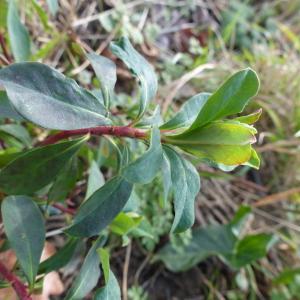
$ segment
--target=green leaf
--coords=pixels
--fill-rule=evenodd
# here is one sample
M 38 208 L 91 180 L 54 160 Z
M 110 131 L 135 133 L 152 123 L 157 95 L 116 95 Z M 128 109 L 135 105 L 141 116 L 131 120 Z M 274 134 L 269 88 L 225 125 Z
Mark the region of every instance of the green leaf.
M 142 217 L 134 213 L 127 213 L 121 212 L 113 221 L 110 226 L 110 228 L 112 232 L 121 236 L 126 235 L 132 230 L 138 226 L 142 220 Z
M 5 133 L 10 135 L 21 141 L 26 147 L 30 147 L 31 145 L 31 140 L 30 136 L 28 132 L 23 126 L 15 124 L 2 124 L 4 125 L 0 125 L 0 131 L 5 132 Z
M 139 112 L 137 118 L 138 120 L 142 117 L 146 110 L 150 101 L 154 98 L 157 91 L 157 79 L 153 68 L 144 57 L 139 54 L 133 47 L 130 42 L 128 38 L 124 37 L 117 42 L 111 43 L 110 48 L 113 54 L 114 54 L 124 62 L 130 70 L 134 76 L 138 78 L 141 88 L 141 95 Z
M 105 228 L 115 218 L 125 205 L 129 198 L 132 190 L 132 184 L 120 177 L 115 177 L 103 185 L 100 189 L 93 193 L 91 197 L 84 202 L 80 207 L 70 227 L 65 231 L 70 234 L 77 236 L 85 236 L 87 237 L 99 234 L 99 232 Z
M 240 233 L 251 211 L 249 207 L 243 206 L 236 212 L 234 217 L 230 223 L 225 225 L 211 225 L 204 228 L 198 228 L 192 231 L 192 237 L 189 243 L 180 247 L 169 243 L 160 250 L 154 260 L 161 260 L 165 263 L 166 267 L 172 271 L 177 272 L 185 271 L 193 267 L 205 259 L 210 256 L 217 255 L 230 267 L 234 269 L 243 267 L 265 256 L 267 252 L 276 239 L 271 235 L 265 234 L 249 235 L 239 240 Z
M 225 117 L 233 114 L 240 113 L 251 98 L 257 94 L 259 87 L 259 82 L 258 78 L 256 74 L 252 69 L 248 68 L 248 69 L 243 70 L 236 73 L 227 80 L 216 92 L 211 95 L 202 108 L 199 113 L 196 119 L 192 124 L 189 130 L 202 127 L 211 122 Z
M 138 183 L 145 184 L 151 182 L 157 173 L 160 169 L 163 161 L 163 153 L 161 144 L 160 139 L 160 132 L 157 128 L 153 128 L 151 135 L 151 139 L 149 149 L 140 157 L 136 160 L 131 163 L 123 169 L 122 176 L 132 183 Z M 145 167 L 148 170 L 145 173 Z
M 5 28 L 7 24 L 7 12 L 8 8 L 7 1 L 5 0 L 0 0 L 0 29 L 3 28 Z
M 190 243 L 182 249 L 176 249 L 173 245 L 169 243 L 159 251 L 155 258 L 157 260 L 162 260 L 168 269 L 174 272 L 180 272 L 188 270 L 211 255 L 229 255 L 233 250 L 236 242 L 236 238 L 233 234 L 230 227 L 225 225 L 212 225 L 204 228 L 193 230 L 192 235 L 192 239 Z
M 176 232 L 181 232 L 186 230 L 192 226 L 195 220 L 194 205 L 195 199 L 200 189 L 200 178 L 198 173 L 194 166 L 188 161 L 184 159 L 175 151 L 172 148 L 165 146 L 164 151 L 168 160 L 170 164 L 170 172 L 169 176 L 171 178 L 174 196 L 174 207 L 175 215 L 171 231 Z
M 253 113 L 248 115 L 235 118 L 234 120 L 239 122 L 241 123 L 252 124 L 256 123 L 259 119 L 262 113 L 262 109 L 261 109 L 257 110 L 257 111 Z
M 45 30 L 47 30 L 51 29 L 51 28 L 48 16 L 46 12 L 39 3 L 35 0 L 31 0 L 32 5 L 34 9 L 39 17 L 40 20 Z
M 273 283 L 276 284 L 281 284 L 286 285 L 291 284 L 298 276 L 299 278 L 300 272 L 300 268 L 297 268 L 293 269 L 287 269 L 283 271 L 277 276 L 273 279 Z
M 59 8 L 58 1 L 59 0 L 47 0 L 47 4 L 52 15 L 55 16 Z
M 65 165 L 57 176 L 53 184 L 50 189 L 48 194 L 48 198 L 50 202 L 57 202 L 61 201 L 66 200 L 66 198 L 70 192 L 75 186 L 77 181 L 78 169 L 78 161 L 76 156 L 72 158 L 68 161 L 67 161 Z
M 33 149 L 25 152 L 14 160 L 1 170 L 0 175 L 0 185 L 2 190 L 9 194 L 30 194 L 44 187 L 55 179 L 55 177 L 65 165 L 68 161 L 79 149 L 83 143 L 87 140 L 88 136 L 71 141 L 62 142 L 56 144 Z
M 95 294 L 94 300 L 121 300 L 121 293 L 120 289 L 119 284 L 115 276 L 111 270 L 110 271 L 109 276 L 109 280 L 105 287 L 102 288 L 97 291 L 96 292 L 96 296 Z
M 21 63 L 17 64 L 13 64 L 0 70 L 0 85 L 3 85 L 12 104 L 19 114 L 28 120 L 43 127 L 52 129 L 69 130 L 111 124 L 110 120 L 104 117 L 106 110 L 104 106 L 88 91 L 78 86 L 74 80 L 67 78 L 62 74 L 55 70 L 45 65 L 38 63 Z
M 87 199 L 96 191 L 104 185 L 105 181 L 104 177 L 99 168 L 98 164 L 93 160 L 90 167 L 89 172 L 89 174 L 87 186 L 87 190 L 86 194 L 85 199 Z
M 104 274 L 105 283 L 107 284 L 109 280 L 110 265 L 109 260 L 109 252 L 108 250 L 104 248 L 101 248 L 97 250 L 97 251 L 99 255 L 102 269 Z
M 40 259 L 42 252 L 45 239 L 45 228 L 42 215 L 36 203 L 30 198 L 26 196 L 9 196 L 3 200 L 1 208 L 5 232 L 12 248 L 15 252 L 21 266 L 31 287 L 33 286 L 38 269 Z
M 186 101 L 182 106 L 178 113 L 171 119 L 160 127 L 160 129 L 164 130 L 169 129 L 167 130 L 181 128 L 190 126 L 194 121 L 201 110 L 209 98 L 211 94 L 209 93 L 199 93 Z
M 16 5 L 15 0 L 10 0 L 9 3 L 7 18 L 7 24 L 10 44 L 12 51 L 14 57 L 17 62 L 25 61 L 29 58 L 30 54 L 30 37 L 28 32 L 25 26 L 21 22 L 19 16 L 18 10 Z
M 96 285 L 101 274 L 100 270 L 99 261 L 97 250 L 103 243 L 101 238 L 98 238 L 94 243 L 87 255 L 84 261 L 79 273 L 68 292 L 64 300 L 82 300 Z
M 179 147 L 183 150 L 196 156 L 203 159 L 208 159 L 216 163 L 220 163 L 226 165 L 226 166 L 239 165 L 249 161 L 252 153 L 252 149 L 251 144 L 255 142 L 256 140 L 255 136 L 256 130 L 250 125 L 232 121 L 215 121 L 203 127 L 195 129 L 191 131 L 187 131 L 181 134 L 173 136 L 169 136 L 165 138 L 167 142 L 175 145 Z
M 266 256 L 269 247 L 273 244 L 274 240 L 273 235 L 267 234 L 258 234 L 254 235 L 249 235 L 237 242 L 234 251 L 231 255 L 225 256 L 225 257 L 233 268 L 240 268 L 245 266 L 253 262 Z
M 9 100 L 5 91 L 1 91 L 0 89 L 0 119 L 4 119 L 7 118 L 12 119 L 17 121 L 24 120 L 22 116 L 16 112 Z
M 108 108 L 112 99 L 114 93 L 114 89 L 116 82 L 117 79 L 116 74 L 116 66 L 114 62 L 107 58 L 103 56 L 98 55 L 94 53 L 92 53 L 87 55 L 88 58 L 100 82 L 101 86 L 101 90 L 103 94 L 105 105 Z
M 259 169 L 260 165 L 260 159 L 257 153 L 254 149 L 252 149 L 250 159 L 245 163 L 244 164 L 256 169 Z
M 74 238 L 70 238 L 66 244 L 57 252 L 46 260 L 41 263 L 39 267 L 39 274 L 46 274 L 56 270 L 58 270 L 68 264 L 72 258 L 74 254 L 79 242 L 78 240 Z

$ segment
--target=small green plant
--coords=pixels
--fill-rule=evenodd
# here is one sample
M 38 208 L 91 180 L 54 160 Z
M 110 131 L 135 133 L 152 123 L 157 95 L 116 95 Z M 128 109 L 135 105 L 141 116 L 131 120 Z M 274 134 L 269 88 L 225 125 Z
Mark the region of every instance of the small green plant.
M 9 153 L 5 152 L 1 158 L 0 187 L 4 195 L 1 207 L 5 233 L 10 247 L 15 251 L 18 261 L 15 274 L 9 273 L 0 263 L 0 273 L 14 288 L 21 299 L 29 299 L 43 275 L 62 267 L 70 261 L 78 243 L 87 238 L 92 238 L 93 243 L 86 256 L 80 271 L 64 299 L 82 299 L 94 289 L 95 299 L 121 299 L 118 283 L 109 266 L 109 254 L 105 246 L 110 232 L 126 237 L 129 231 L 134 230 L 143 237 L 143 230 L 136 230 L 141 223 L 141 217 L 132 213 L 134 186 L 151 183 L 159 173 L 162 177 L 165 203 L 172 199 L 174 214 L 171 233 L 184 232 L 194 224 L 194 201 L 200 189 L 200 178 L 197 170 L 187 158 L 195 158 L 225 170 L 232 169 L 240 165 L 246 165 L 259 168 L 259 159 L 252 145 L 255 141 L 256 130 L 252 125 L 259 118 L 261 111 L 245 116 L 237 116 L 258 91 L 259 83 L 256 73 L 249 68 L 233 74 L 215 93 L 200 93 L 189 99 L 171 119 L 163 122 L 158 106 L 153 112 L 149 111 L 150 102 L 155 98 L 158 83 L 153 68 L 132 46 L 127 38 L 122 38 L 117 42 L 112 42 L 110 48 L 112 53 L 125 63 L 139 84 L 139 91 L 131 101 L 132 105 L 122 108 L 123 114 L 116 113 L 117 96 L 114 91 L 117 78 L 115 64 L 107 58 L 89 53 L 88 58 L 97 76 L 101 89 L 90 91 L 78 86 L 76 82 L 44 64 L 30 62 L 14 63 L 0 70 L 0 86 L 4 87 L 0 93 L 1 117 L 30 122 L 49 130 L 49 136 L 32 147 L 30 138 L 24 133 L 20 133 L 20 124 L 6 124 L 6 133 L 25 144 L 25 149 Z M 46 236 L 44 223 L 50 211 L 55 208 L 71 214 L 67 226 L 60 230 L 69 238 L 64 247 L 48 260 L 39 263 Z M 76 212 L 63 202 L 82 176 L 84 169 L 90 169 L 86 197 L 80 198 L 81 203 Z M 103 136 L 106 142 L 101 142 L 100 147 L 106 147 L 110 161 L 111 174 L 106 182 L 99 169 L 99 164 L 95 158 L 99 148 L 98 141 L 92 136 Z M 100 263 L 104 276 L 105 286 L 100 289 L 97 284 L 100 276 Z M 136 150 L 137 142 L 145 145 L 142 153 Z

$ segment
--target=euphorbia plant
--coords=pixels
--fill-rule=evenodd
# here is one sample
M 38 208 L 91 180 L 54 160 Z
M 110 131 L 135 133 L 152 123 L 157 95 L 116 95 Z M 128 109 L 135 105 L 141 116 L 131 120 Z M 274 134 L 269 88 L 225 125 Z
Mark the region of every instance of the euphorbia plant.
M 114 92 L 116 80 L 116 66 L 110 59 L 94 54 L 87 55 L 100 83 L 101 90 L 89 91 L 77 85 L 75 81 L 66 77 L 57 71 L 43 64 L 28 62 L 13 64 L 0 70 L 1 106 L 6 108 L 4 117 L 31 122 L 41 127 L 59 132 L 50 131 L 49 136 L 30 149 L 5 155 L 0 161 L 3 167 L 0 173 L 0 188 L 6 196 L 2 202 L 2 217 L 7 238 L 18 259 L 17 277 L 18 285 L 0 267 L 0 272 L 14 287 L 21 298 L 30 299 L 29 294 L 34 288 L 37 277 L 64 266 L 70 259 L 79 239 L 92 237 L 96 238 L 85 259 L 79 273 L 65 299 L 83 299 L 97 284 L 100 273 L 100 261 L 104 274 L 106 286 L 96 291 L 95 299 L 100 299 L 109 293 L 115 293 L 112 299 L 121 299 L 116 279 L 110 270 L 104 250 L 98 255 L 106 241 L 107 227 L 119 217 L 130 198 L 134 184 L 149 184 L 157 175 L 162 174 L 165 200 L 173 199 L 174 219 L 171 232 L 183 232 L 194 224 L 194 201 L 200 189 L 200 180 L 198 172 L 188 158 L 193 156 L 222 169 L 231 169 L 240 165 L 248 165 L 258 169 L 259 159 L 252 145 L 255 141 L 256 130 L 252 125 L 259 117 L 260 111 L 247 116 L 236 116 L 258 91 L 259 81 L 254 71 L 248 68 L 233 75 L 214 93 L 200 93 L 188 100 L 170 120 L 163 122 L 157 107 L 149 118 L 148 106 L 157 93 L 157 80 L 153 68 L 132 46 L 127 38 L 111 44 L 111 52 L 125 63 L 140 84 L 139 101 L 129 108 L 124 116 L 112 112 L 111 108 L 117 96 Z M 90 141 L 93 135 L 104 136 L 113 146 L 111 155 L 116 155 L 117 162 L 113 177 L 100 187 L 90 189 L 76 212 L 61 203 L 76 184 L 79 158 L 89 149 L 86 145 L 95 146 Z M 40 258 L 45 240 L 44 215 L 49 207 L 56 207 L 72 215 L 69 225 L 62 229 L 69 239 L 64 247 L 48 260 L 40 264 Z M 147 148 L 142 154 L 136 155 L 131 140 L 145 144 Z M 27 279 L 28 286 L 18 284 Z

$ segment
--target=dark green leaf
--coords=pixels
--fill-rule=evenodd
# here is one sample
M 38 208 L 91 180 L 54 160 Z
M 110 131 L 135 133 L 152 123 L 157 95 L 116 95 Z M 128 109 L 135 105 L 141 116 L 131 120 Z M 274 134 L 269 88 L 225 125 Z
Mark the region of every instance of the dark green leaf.
M 28 32 L 25 26 L 21 22 L 19 16 L 18 10 L 16 5 L 15 0 L 10 0 L 9 3 L 7 18 L 7 24 L 10 44 L 12 51 L 14 57 L 17 62 L 25 61 L 29 58 L 30 54 L 30 37 Z
M 29 282 L 30 286 L 33 286 L 38 269 L 40 259 L 42 252 L 45 239 L 45 228 L 42 215 L 38 207 L 32 199 L 26 196 L 9 196 L 11 197 L 6 197 L 2 203 L 1 209 L 5 232 L 12 248 L 15 252 L 21 266 Z
M 98 190 L 80 206 L 78 212 L 73 221 L 73 224 L 66 230 L 69 234 L 77 236 L 91 236 L 96 235 L 108 225 L 115 218 L 125 205 L 129 198 L 132 190 L 132 185 L 122 178 L 120 177 L 115 177 L 109 181 Z
M 256 74 L 252 69 L 248 68 L 248 69 L 243 70 L 236 73 L 227 80 L 216 92 L 211 95 L 202 108 L 197 117 L 189 129 L 190 130 L 197 128 L 202 127 L 211 122 L 215 120 L 220 119 L 233 114 L 240 113 L 251 98 L 257 94 L 259 86 L 259 82 L 258 78 Z
M 53 181 L 55 177 L 65 165 L 72 156 L 78 151 L 82 144 L 89 138 L 87 136 L 82 138 L 71 141 L 62 142 L 57 144 L 37 148 L 27 151 L 23 154 L 11 162 L 4 168 L 0 171 L 0 185 L 2 190 L 9 194 L 30 194 L 42 188 Z
M 114 89 L 116 82 L 117 79 L 116 74 L 116 66 L 114 62 L 107 58 L 103 56 L 98 55 L 94 53 L 92 53 L 87 55 L 87 56 L 91 63 L 96 74 L 98 79 L 99 79 L 101 86 L 101 90 L 103 94 L 105 105 L 108 108 L 110 105 L 110 103 L 114 93 Z
M 50 189 L 48 194 L 48 198 L 50 202 L 54 202 L 66 200 L 66 198 L 72 189 L 75 187 L 77 179 L 78 171 L 78 161 L 76 156 L 70 159 L 59 173 Z
M 78 86 L 74 80 L 67 78 L 57 71 L 45 65 L 38 63 L 21 63 L 13 64 L 0 70 L 0 85 L 3 85 L 12 104 L 17 111 L 25 118 L 43 127 L 53 129 L 68 130 L 111 124 L 110 120 L 104 117 L 106 110 L 96 97 L 86 90 Z
M 273 279 L 273 283 L 276 284 L 282 284 L 286 285 L 291 284 L 298 276 L 299 278 L 300 272 L 300 268 L 297 268 L 293 269 L 287 269 L 281 272 L 278 276 Z
M 171 119 L 160 127 L 160 129 L 166 130 L 166 129 L 170 130 L 171 129 L 181 128 L 190 126 L 194 121 L 205 104 L 209 98 L 211 94 L 207 93 L 199 93 L 188 100 L 184 103 L 178 113 Z
M 200 178 L 198 173 L 194 166 L 188 161 L 184 159 L 175 151 L 169 147 L 164 147 L 164 151 L 168 160 L 170 164 L 170 173 L 169 175 L 171 178 L 174 195 L 174 207 L 175 215 L 172 227 L 172 232 L 180 232 L 184 231 L 189 228 L 193 225 L 195 219 L 194 206 L 195 199 L 200 189 Z
M 131 163 L 123 169 L 123 176 L 129 181 L 133 183 L 140 183 L 144 184 L 148 183 L 153 180 L 157 173 L 160 169 L 163 161 L 163 152 L 160 140 L 160 132 L 157 128 L 153 128 L 151 135 L 151 140 L 149 149 L 140 157 L 136 160 Z M 144 172 L 146 168 L 147 172 Z
M 102 246 L 102 240 L 100 237 L 93 245 L 89 251 L 84 261 L 79 273 L 76 278 L 68 292 L 64 300 L 82 300 L 96 285 L 100 276 L 101 272 L 100 273 L 99 258 L 97 253 L 97 249 Z
M 78 244 L 78 240 L 74 238 L 71 238 L 60 250 L 46 260 L 41 263 L 39 267 L 39 274 L 46 274 L 51 272 L 55 270 L 58 270 L 68 264 L 70 260 L 71 260 L 76 249 Z
M 137 77 L 141 86 L 141 96 L 139 112 L 137 118 L 140 119 L 144 113 L 150 101 L 154 98 L 157 91 L 157 79 L 152 66 L 148 63 L 146 59 L 139 54 L 133 47 L 130 42 L 128 38 L 124 37 L 117 42 L 111 43 L 110 47 L 113 54 L 114 54 L 124 62 L 131 71 L 133 75 Z
M 112 271 L 110 271 L 109 276 L 109 280 L 107 284 L 102 288 L 97 291 L 95 296 L 94 299 L 95 300 L 121 300 L 121 293 L 120 289 L 119 284 L 115 276 Z

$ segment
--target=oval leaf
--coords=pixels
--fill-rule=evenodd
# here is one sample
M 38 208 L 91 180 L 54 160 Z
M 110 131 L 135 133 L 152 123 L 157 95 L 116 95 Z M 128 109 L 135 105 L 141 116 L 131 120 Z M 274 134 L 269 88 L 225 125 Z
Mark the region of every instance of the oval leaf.
M 57 144 L 42 147 L 27 151 L 25 153 L 18 157 L 1 170 L 0 175 L 0 188 L 8 194 L 30 194 L 42 188 L 53 181 L 55 177 L 68 162 L 71 158 L 79 149 L 82 144 L 87 140 L 87 136 L 82 138 L 71 141 L 62 142 Z
M 1 208 L 5 232 L 12 248 L 15 252 L 21 266 L 26 276 L 31 287 L 33 286 L 38 269 L 40 259 L 45 239 L 45 228 L 42 215 L 36 203 L 30 198 L 26 196 L 9 196 L 4 199 Z
M 78 86 L 74 80 L 67 78 L 62 74 L 50 67 L 39 63 L 18 63 L 9 66 L 0 70 L 0 85 L 3 85 L 11 102 L 18 113 L 28 120 L 41 126 L 46 128 L 64 130 L 68 130 L 84 128 L 110 124 L 110 120 L 104 117 L 106 110 L 96 97 L 88 91 Z
M 99 232 L 105 228 L 118 214 L 126 204 L 130 196 L 132 189 L 132 184 L 120 177 L 115 177 L 109 181 L 98 190 L 92 194 L 93 195 L 81 205 L 73 221 L 73 224 L 65 231 L 68 233 L 75 236 L 82 236 L 87 237 L 99 234 Z

